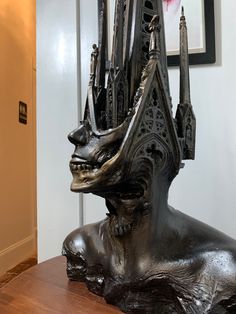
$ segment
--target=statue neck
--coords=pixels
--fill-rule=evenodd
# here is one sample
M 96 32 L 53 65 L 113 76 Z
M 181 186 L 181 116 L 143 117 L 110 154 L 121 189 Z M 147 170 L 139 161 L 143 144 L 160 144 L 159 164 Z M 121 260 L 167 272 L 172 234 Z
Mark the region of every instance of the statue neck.
M 147 189 L 141 197 L 135 197 L 130 192 L 130 198 L 128 197 L 129 193 L 124 195 L 120 194 L 115 196 L 111 196 L 106 199 L 107 206 L 110 213 L 109 215 L 111 220 L 117 225 L 120 225 L 122 230 L 124 224 L 126 230 L 126 226 L 131 227 L 135 225 L 137 229 L 143 222 L 148 220 L 150 225 L 150 229 L 157 230 L 160 232 L 164 227 L 169 216 L 168 195 L 169 185 L 165 184 L 159 177 L 154 180 L 147 185 Z M 151 219 L 147 219 L 148 216 Z M 127 187 L 127 191 L 129 190 Z

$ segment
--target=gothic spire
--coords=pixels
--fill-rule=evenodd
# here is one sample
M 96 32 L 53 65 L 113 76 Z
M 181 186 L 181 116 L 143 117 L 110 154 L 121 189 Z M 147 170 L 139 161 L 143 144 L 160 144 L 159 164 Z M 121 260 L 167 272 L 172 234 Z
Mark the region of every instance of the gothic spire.
M 133 22 L 132 35 L 129 39 L 130 39 L 129 55 L 129 71 L 130 93 L 131 102 L 140 83 L 140 79 L 143 69 L 148 62 L 149 56 L 149 50 L 150 36 L 149 25 L 152 19 L 155 15 L 159 16 L 159 23 L 161 27 L 159 34 L 160 59 L 161 69 L 163 75 L 164 83 L 169 94 L 169 83 L 167 67 L 167 59 L 166 52 L 165 35 L 164 18 L 162 0 L 148 0 L 144 1 L 138 0 L 127 0 L 126 2 L 128 3 L 132 1 L 132 15 L 130 14 Z
M 195 155 L 195 149 L 196 127 L 196 120 L 191 103 L 190 92 L 189 66 L 188 43 L 187 27 L 184 13 L 184 9 L 182 7 L 182 14 L 180 20 L 180 102 L 177 109 L 176 116 L 176 121 L 178 130 L 178 134 L 182 148 L 182 159 L 194 159 Z
M 168 74 L 167 57 L 166 44 L 165 35 L 165 26 L 164 19 L 163 4 L 163 0 L 155 0 L 157 3 L 157 14 L 159 17 L 159 22 L 161 26 L 160 33 L 160 55 L 162 67 L 163 75 L 165 79 L 165 84 L 168 91 L 170 94 L 169 85 L 169 78 Z
M 190 93 L 190 86 L 189 71 L 189 67 L 188 46 L 188 38 L 186 21 L 184 13 L 184 9 L 182 6 L 182 14 L 180 20 L 180 104 L 191 104 Z
M 127 114 L 129 105 L 128 96 L 129 89 L 127 79 L 127 74 L 124 68 L 124 28 L 125 16 L 124 12 L 126 8 L 125 0 L 116 0 L 115 13 L 114 27 L 113 42 L 112 52 L 111 65 L 108 77 L 107 90 L 106 114 L 107 126 L 114 128 L 121 124 L 124 120 Z
M 112 58 L 111 63 L 115 70 L 119 67 L 119 70 L 123 70 L 123 45 L 124 21 L 124 0 L 116 0 L 115 13 L 114 28 L 113 43 L 112 54 Z
M 129 68 L 130 54 L 131 41 L 133 36 L 132 35 L 132 30 L 131 32 L 133 25 L 132 26 L 133 20 L 133 13 L 135 9 L 135 0 L 126 0 L 125 2 L 124 21 L 124 49 L 123 53 L 124 63 L 124 69 L 127 73 Z
M 98 61 L 97 69 L 96 86 L 97 86 L 99 91 L 105 87 L 106 64 L 107 51 L 106 47 L 107 43 L 107 0 L 101 0 L 103 1 L 98 1 L 99 21 L 98 20 L 99 30 L 99 41 L 98 46 L 99 50 Z

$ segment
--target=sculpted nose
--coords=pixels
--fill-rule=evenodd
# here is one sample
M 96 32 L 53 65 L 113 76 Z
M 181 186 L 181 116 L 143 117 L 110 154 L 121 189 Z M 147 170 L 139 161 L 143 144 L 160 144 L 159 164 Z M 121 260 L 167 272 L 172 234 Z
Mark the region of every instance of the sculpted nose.
M 81 125 L 80 127 L 71 132 L 68 136 L 69 141 L 73 144 L 76 145 L 83 145 L 87 144 L 88 140 L 88 133 L 84 125 Z

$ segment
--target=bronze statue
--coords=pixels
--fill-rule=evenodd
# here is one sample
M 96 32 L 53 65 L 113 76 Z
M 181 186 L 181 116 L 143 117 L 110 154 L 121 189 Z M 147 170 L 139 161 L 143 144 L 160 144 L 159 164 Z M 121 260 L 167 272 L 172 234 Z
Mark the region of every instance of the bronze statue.
M 186 20 L 183 11 L 180 22 L 180 101 L 175 118 L 173 117 L 167 67 L 162 4 L 162 0 L 116 0 L 116 8 L 112 59 L 106 86 L 105 81 L 106 68 L 105 51 L 106 0 L 102 0 L 98 52 L 95 48 L 92 60 L 90 80 L 84 118 L 80 126 L 69 135 L 69 140 L 76 146 L 69 166 L 73 176 L 71 190 L 75 192 L 93 193 L 105 198 L 108 211 L 106 219 L 97 223 L 82 227 L 70 233 L 63 243 L 63 253 L 67 258 L 67 276 L 72 280 L 84 281 L 92 292 L 104 297 L 108 303 L 116 305 L 125 313 L 236 313 L 236 241 L 216 230 L 184 214 L 168 205 L 168 192 L 172 181 L 183 166 L 182 160 L 194 159 L 196 122 L 191 103 L 190 90 Z

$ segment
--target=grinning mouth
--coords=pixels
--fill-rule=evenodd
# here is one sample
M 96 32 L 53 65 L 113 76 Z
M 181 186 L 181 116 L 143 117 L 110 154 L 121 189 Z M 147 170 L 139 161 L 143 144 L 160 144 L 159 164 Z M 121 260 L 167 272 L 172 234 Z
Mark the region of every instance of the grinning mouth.
M 87 172 L 95 172 L 99 170 L 102 166 L 105 163 L 100 163 L 96 162 L 92 163 L 87 161 L 87 160 L 79 158 L 76 154 L 72 155 L 72 158 L 69 165 L 70 165 L 70 169 L 72 173 Z
M 72 172 L 85 171 L 90 171 L 94 170 L 94 171 L 99 169 L 100 167 L 101 169 L 101 165 L 95 164 L 97 165 L 93 165 L 88 163 L 82 162 L 78 163 L 78 162 L 76 163 L 71 161 L 70 164 L 70 169 Z

